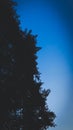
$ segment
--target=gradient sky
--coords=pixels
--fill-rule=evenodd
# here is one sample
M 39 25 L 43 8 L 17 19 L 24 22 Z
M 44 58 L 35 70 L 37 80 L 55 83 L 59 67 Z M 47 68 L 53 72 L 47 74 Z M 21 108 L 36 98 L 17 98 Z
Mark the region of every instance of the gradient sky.
M 57 125 L 58 126 L 54 128 L 50 128 L 50 130 L 73 130 L 73 84 L 72 80 L 73 74 L 73 52 L 72 54 L 73 46 L 73 4 L 72 0 L 14 0 L 18 2 L 17 11 L 18 15 L 19 13 L 21 25 L 20 23 L 20 25 L 23 30 L 26 28 L 30 30 L 31 28 L 33 35 L 38 34 L 37 42 L 38 44 L 37 45 L 42 47 L 42 49 L 39 53 L 38 51 L 38 64 L 39 70 L 41 73 L 41 78 L 44 83 L 43 88 L 49 88 L 51 91 L 50 95 L 48 97 L 47 102 L 50 109 L 55 112 L 57 117 L 56 118 L 55 122 Z

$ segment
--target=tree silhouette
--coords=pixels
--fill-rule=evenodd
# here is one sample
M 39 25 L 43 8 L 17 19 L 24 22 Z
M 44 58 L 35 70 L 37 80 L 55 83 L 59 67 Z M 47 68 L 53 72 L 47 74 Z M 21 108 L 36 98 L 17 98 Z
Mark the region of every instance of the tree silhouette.
M 48 128 L 49 127 L 55 126 L 54 122 L 55 114 L 49 110 L 49 109 L 46 102 L 48 94 L 49 94 L 50 90 L 43 90 L 41 86 L 42 86 L 42 83 L 40 77 L 40 72 L 38 71 L 37 60 L 37 53 L 41 48 L 36 46 L 37 42 L 37 36 L 33 35 L 32 35 L 31 31 L 24 30 L 26 31 L 23 32 L 19 27 L 19 22 L 18 17 L 15 11 L 14 6 L 16 3 L 11 0 L 5 0 L 7 1 L 2 0 L 1 2 L 0 0 L 0 14 L 1 18 L 0 23 L 0 105 L 0 130 L 26 130 L 24 129 L 31 130 L 43 130 Z

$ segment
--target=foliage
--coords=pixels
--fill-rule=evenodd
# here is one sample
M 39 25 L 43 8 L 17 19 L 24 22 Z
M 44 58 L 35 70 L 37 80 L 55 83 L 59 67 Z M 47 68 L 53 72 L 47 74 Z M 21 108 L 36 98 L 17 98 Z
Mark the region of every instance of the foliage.
M 43 90 L 41 86 L 42 86 L 42 83 L 40 79 L 40 72 L 38 71 L 37 54 L 37 53 L 41 48 L 36 46 L 37 42 L 37 36 L 32 35 L 31 31 L 24 30 L 26 31 L 23 32 L 19 27 L 19 22 L 18 17 L 14 9 L 14 7 L 15 3 L 11 0 L 5 0 L 7 1 L 2 0 L 1 2 L 0 0 L 0 14 L 1 18 L 0 23 L 0 105 L 0 130 L 9 130 L 7 129 L 14 130 L 26 130 L 24 129 L 31 130 L 43 130 L 51 126 L 55 126 L 54 122 L 55 114 L 49 110 L 46 101 L 48 95 L 50 91 L 51 90 Z

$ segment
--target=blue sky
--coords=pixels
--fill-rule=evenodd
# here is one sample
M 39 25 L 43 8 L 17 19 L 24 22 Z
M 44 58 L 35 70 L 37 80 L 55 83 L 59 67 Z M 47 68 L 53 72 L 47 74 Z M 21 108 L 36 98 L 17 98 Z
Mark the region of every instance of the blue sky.
M 73 45 L 73 37 L 72 39 L 73 33 L 73 5 L 72 0 L 26 0 L 16 0 L 18 2 L 17 11 L 18 15 L 19 13 L 21 25 L 20 23 L 20 25 L 23 30 L 26 28 L 30 30 L 31 28 L 33 35 L 38 34 L 37 43 L 37 45 L 42 47 L 42 50 L 37 54 L 38 56 L 38 64 L 39 70 L 41 73 L 41 78 L 44 83 L 43 88 L 50 88 L 51 90 L 51 92 L 49 96 L 48 97 L 47 102 L 49 106 L 49 108 L 55 112 L 57 116 L 56 120 L 55 121 L 57 125 L 57 127 L 55 128 L 50 128 L 50 130 L 73 130 L 73 87 L 72 83 L 73 69 L 73 57 L 72 53 Z

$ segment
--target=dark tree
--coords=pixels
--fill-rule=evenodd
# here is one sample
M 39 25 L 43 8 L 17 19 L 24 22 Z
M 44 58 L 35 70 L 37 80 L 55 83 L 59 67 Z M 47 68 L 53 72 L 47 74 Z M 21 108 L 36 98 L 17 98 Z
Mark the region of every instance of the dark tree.
M 33 36 L 31 33 L 31 32 L 30 30 L 27 34 L 26 32 L 26 37 L 25 41 L 26 45 L 26 50 L 29 50 L 25 52 L 27 57 L 26 62 L 26 66 L 28 69 L 26 71 L 27 78 L 26 81 L 26 107 L 25 105 L 26 118 L 25 117 L 24 115 L 24 122 L 25 120 L 26 119 L 26 124 L 27 124 L 25 128 L 24 129 L 26 128 L 32 130 L 30 129 L 35 130 L 33 129 L 38 130 L 36 129 L 40 130 L 43 129 L 43 130 L 48 128 L 50 126 L 55 126 L 54 121 L 53 123 L 55 116 L 55 114 L 49 110 L 46 102 L 48 94 L 49 94 L 50 90 L 45 90 L 45 89 L 43 90 L 41 86 L 42 84 L 41 80 L 40 79 L 40 74 L 38 70 L 37 61 L 37 54 L 36 56 L 37 52 L 42 48 L 36 46 L 37 40 L 36 41 L 37 36 Z
M 16 97 L 17 87 L 17 82 L 20 70 L 19 71 L 20 66 L 19 62 L 20 56 L 19 54 L 21 50 L 21 48 L 20 46 L 19 48 L 20 42 L 22 46 L 22 42 L 23 44 L 22 36 L 22 32 L 19 27 L 19 22 L 18 17 L 14 9 L 14 5 L 16 5 L 17 4 L 11 1 L 13 0 L 4 0 L 0 1 L 0 126 L 1 128 L 0 129 L 4 129 L 4 126 L 6 130 L 6 128 L 8 120 L 10 120 L 10 114 L 13 110 L 13 106 L 14 108 L 16 107 L 13 103 Z M 17 56 L 18 54 L 18 58 Z
M 43 90 L 41 86 L 42 86 L 42 83 L 40 79 L 40 74 L 38 70 L 37 61 L 37 53 L 41 48 L 36 46 L 37 42 L 36 38 L 38 37 L 33 35 L 32 36 L 31 31 L 29 31 L 25 30 L 23 33 L 19 27 L 19 20 L 14 8 L 15 3 L 11 0 L 4 0 L 0 1 L 0 17 L 1 15 L 0 22 L 0 130 L 26 130 L 24 129 L 31 130 L 42 130 L 55 126 L 54 122 L 55 114 L 49 110 L 49 109 L 46 102 L 48 94 L 49 94 L 50 90 Z

